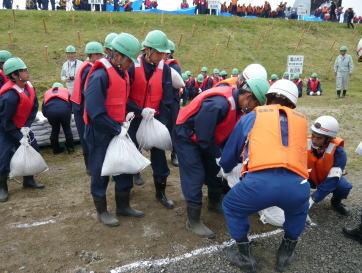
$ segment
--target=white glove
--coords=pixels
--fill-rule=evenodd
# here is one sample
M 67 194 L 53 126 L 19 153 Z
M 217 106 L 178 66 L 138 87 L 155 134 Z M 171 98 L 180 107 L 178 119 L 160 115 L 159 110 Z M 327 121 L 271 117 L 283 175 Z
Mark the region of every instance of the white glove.
M 200 87 L 198 90 L 198 94 L 202 93 L 202 89 Z
M 310 196 L 309 203 L 309 209 L 312 207 L 315 202 Z
M 147 120 L 151 120 L 153 118 L 156 111 L 154 109 L 150 108 L 145 108 L 143 109 L 141 114 L 144 119 Z

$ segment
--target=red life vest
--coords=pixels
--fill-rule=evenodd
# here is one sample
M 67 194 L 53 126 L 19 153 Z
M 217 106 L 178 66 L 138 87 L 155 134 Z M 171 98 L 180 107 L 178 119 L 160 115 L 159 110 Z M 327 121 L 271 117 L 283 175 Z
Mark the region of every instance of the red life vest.
M 308 169 L 312 169 L 309 175 L 309 179 L 316 185 L 319 185 L 325 180 L 334 164 L 334 154 L 338 146 L 344 147 L 344 140 L 340 138 L 336 138 L 331 140 L 322 157 L 318 158 L 314 155 L 312 147 L 312 141 L 310 137 L 308 139 Z
M 213 83 L 213 85 L 211 86 L 215 87 L 217 83 L 218 83 L 222 80 L 218 77 L 216 78 L 214 77 L 212 77 Z
M 317 89 L 319 82 L 317 78 L 314 82 L 311 77 L 309 80 L 309 83 L 311 91 L 315 92 L 316 90 L 317 92 Z
M 138 56 L 139 64 L 135 64 L 134 80 L 131 86 L 130 92 L 129 99 L 136 103 L 137 106 L 145 108 L 151 108 L 156 110 L 156 116 L 159 112 L 159 106 L 163 96 L 163 88 L 162 84 L 163 80 L 163 74 L 164 62 L 162 59 L 148 81 L 146 79 L 142 57 Z
M 6 82 L 9 81 L 8 77 L 5 75 L 3 70 L 1 68 L 0 71 L 0 75 L 3 79 L 3 84 L 4 86 Z
M 193 78 L 189 78 L 189 79 L 185 84 L 186 87 L 189 87 L 194 79 Z
M 205 89 L 207 85 L 210 78 L 210 76 L 208 76 L 204 79 L 203 83 L 203 87 L 205 87 Z
M 82 75 L 84 70 L 89 66 L 93 66 L 93 64 L 89 61 L 84 61 L 83 63 L 77 72 L 74 82 L 73 92 L 70 98 L 71 101 L 79 105 L 82 104 L 82 92 L 81 88 L 82 82 Z
M 109 85 L 107 89 L 107 94 L 105 102 L 107 113 L 112 119 L 119 123 L 125 122 L 126 106 L 127 100 L 129 93 L 129 76 L 127 71 L 124 72 L 126 78 L 122 78 L 107 59 L 101 58 L 95 62 L 89 73 L 87 78 L 86 85 L 92 73 L 99 68 L 104 67 L 107 73 Z M 89 118 L 85 107 L 83 116 L 85 124 L 89 124 Z
M 0 96 L 1 96 L 5 93 L 10 90 L 15 90 L 19 96 L 19 101 L 15 115 L 11 118 L 17 128 L 22 128 L 25 124 L 29 117 L 32 111 L 34 104 L 34 100 L 36 96 L 35 90 L 29 81 L 25 84 L 25 89 L 29 92 L 30 96 L 28 96 L 25 91 L 13 82 L 9 80 L 0 90 Z
M 180 66 L 179 62 L 175 59 L 168 59 L 164 61 L 166 62 L 165 63 L 168 65 L 172 64 L 173 63 L 178 65 L 179 66 Z
M 47 90 L 45 94 L 44 95 L 44 105 L 48 103 L 49 100 L 56 97 L 61 99 L 67 102 L 69 102 L 69 93 L 67 88 L 56 88 L 58 87 Z M 56 90 L 57 90 L 57 92 L 53 92 Z
M 298 88 L 301 82 L 302 84 L 302 80 L 301 79 L 297 79 L 299 80 L 295 82 L 295 83 Z
M 237 107 L 236 103 L 232 94 L 234 88 L 228 87 L 219 87 L 210 89 L 200 94 L 192 100 L 190 104 L 180 110 L 177 118 L 176 125 L 179 125 L 184 123 L 191 117 L 198 112 L 201 107 L 204 100 L 210 97 L 215 96 L 222 96 L 226 98 L 229 104 L 229 110 L 227 115 L 224 120 L 219 123 L 216 127 L 214 134 L 215 139 L 215 143 L 218 145 L 222 144 L 230 135 L 235 125 L 241 116 L 237 112 Z M 190 138 L 197 144 L 197 139 L 195 133 Z
M 204 83 L 203 82 L 201 83 L 197 81 L 195 81 L 195 83 L 194 87 L 197 88 L 201 88 L 201 90 L 204 86 Z

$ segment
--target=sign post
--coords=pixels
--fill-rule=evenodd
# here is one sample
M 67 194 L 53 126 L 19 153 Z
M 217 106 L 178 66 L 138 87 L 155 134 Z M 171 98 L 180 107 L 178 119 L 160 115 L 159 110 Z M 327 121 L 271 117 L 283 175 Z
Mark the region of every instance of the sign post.
M 288 55 L 287 66 L 287 70 L 289 74 L 289 79 L 290 79 L 292 75 L 300 75 L 303 73 L 304 57 L 303 55 Z
M 88 0 L 88 4 L 92 5 L 91 6 L 91 11 L 95 11 L 95 5 L 99 5 L 99 11 L 103 11 L 102 10 L 103 1 L 101 0 Z
M 213 14 L 212 10 L 215 10 L 214 14 L 216 15 L 218 14 L 218 12 L 220 4 L 220 0 L 208 0 L 208 7 L 210 11 L 210 15 L 212 15 Z

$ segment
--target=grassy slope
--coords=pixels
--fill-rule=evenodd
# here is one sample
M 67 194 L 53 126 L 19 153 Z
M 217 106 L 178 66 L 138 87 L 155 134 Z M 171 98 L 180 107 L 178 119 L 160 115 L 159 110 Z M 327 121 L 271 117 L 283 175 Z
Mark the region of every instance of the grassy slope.
M 16 21 L 14 25 L 11 11 L 1 10 L 0 41 L 0 48 L 12 51 L 14 55 L 23 58 L 30 68 L 32 77 L 40 99 L 44 92 L 55 81 L 59 81 L 61 65 L 65 60 L 64 48 L 69 44 L 76 45 L 80 53 L 88 41 L 95 40 L 102 42 L 108 32 L 130 32 L 143 41 L 142 30 L 145 22 L 145 33 L 153 29 L 160 29 L 167 33 L 168 37 L 177 43 L 182 32 L 184 34 L 181 46 L 175 56 L 181 63 L 184 70 L 191 70 L 195 75 L 201 65 L 207 65 L 210 70 L 215 67 L 229 71 L 234 67 L 242 68 L 253 62 L 262 63 L 270 73 L 281 73 L 285 72 L 287 55 L 295 53 L 305 55 L 304 77 L 308 77 L 312 71 L 320 75 L 325 94 L 322 98 L 302 98 L 300 102 L 301 109 L 312 119 L 321 114 L 333 114 L 341 121 L 342 129 L 341 135 L 346 138 L 350 155 L 350 166 L 361 166 L 362 160 L 350 153 L 362 138 L 361 116 L 362 110 L 362 65 L 355 62 L 355 67 L 348 99 L 341 101 L 334 100 L 334 80 L 331 68 L 340 45 L 347 45 L 355 61 L 356 57 L 354 51 L 362 32 L 359 24 L 355 32 L 346 28 L 344 24 L 294 21 L 262 19 L 244 19 L 229 17 L 208 17 L 208 26 L 205 25 L 205 16 L 164 15 L 164 24 L 160 26 L 161 14 L 112 13 L 113 24 L 109 24 L 109 13 L 32 11 L 16 11 Z M 15 45 L 9 48 L 8 31 L 13 32 Z M 49 47 L 49 63 L 44 62 L 44 45 Z M 77 46 L 77 31 L 81 32 L 81 46 Z M 45 19 L 49 34 L 44 33 L 42 19 Z M 298 50 L 294 51 L 301 35 L 303 39 Z M 195 37 L 191 37 L 192 26 L 196 25 Z M 229 33 L 231 33 L 230 47 L 226 48 Z M 214 58 L 216 44 L 219 44 L 218 49 Z

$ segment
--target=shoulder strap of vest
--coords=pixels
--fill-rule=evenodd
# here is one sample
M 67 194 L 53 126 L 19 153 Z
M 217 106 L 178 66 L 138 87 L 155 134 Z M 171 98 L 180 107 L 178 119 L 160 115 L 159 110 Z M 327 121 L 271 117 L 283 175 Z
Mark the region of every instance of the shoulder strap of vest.
M 105 58 L 101 58 L 99 61 L 103 64 L 106 69 L 108 69 L 112 67 L 112 64 Z
M 137 56 L 139 57 L 137 58 L 139 63 L 134 63 L 135 68 L 140 67 L 142 67 L 143 63 L 142 65 L 142 55 L 139 55 L 141 56 Z

